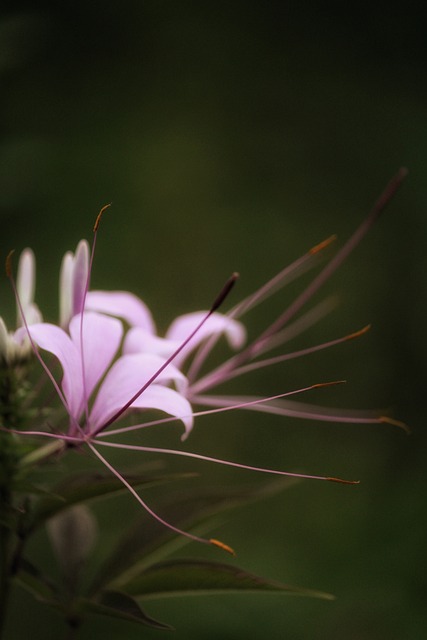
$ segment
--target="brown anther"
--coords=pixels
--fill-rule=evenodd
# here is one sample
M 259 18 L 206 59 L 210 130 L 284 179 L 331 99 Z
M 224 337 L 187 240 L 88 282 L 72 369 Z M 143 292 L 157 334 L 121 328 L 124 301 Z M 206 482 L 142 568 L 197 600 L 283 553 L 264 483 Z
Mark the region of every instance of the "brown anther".
M 347 381 L 345 380 L 337 380 L 339 381 L 335 381 L 320 383 L 313 384 L 311 388 L 313 389 L 325 387 L 338 385 L 341 384 L 346 384 Z
M 209 539 L 209 543 L 225 551 L 231 555 L 236 556 L 235 552 L 231 547 L 224 543 L 216 539 Z
M 384 423 L 396 426 L 402 429 L 409 435 L 411 432 L 410 428 L 403 422 L 392 418 L 387 416 L 380 416 L 378 419 L 380 423 Z
M 346 336 L 345 340 L 351 340 L 359 337 L 363 335 L 368 332 L 371 328 L 371 325 L 369 324 L 357 331 Z
M 98 230 L 101 220 L 102 216 L 106 210 L 110 207 L 112 203 L 106 204 L 108 205 L 103 206 L 99 213 L 97 217 L 93 228 L 93 232 L 95 232 Z
M 11 250 L 8 255 L 5 262 L 5 269 L 7 277 L 10 278 L 12 277 L 12 256 L 15 250 Z
M 321 251 L 327 247 L 331 244 L 337 239 L 337 235 L 334 234 L 313 247 L 307 252 L 312 255 L 313 255 Z
M 239 274 L 235 271 L 230 277 L 215 300 L 211 307 L 210 311 L 213 312 L 221 305 L 230 292 L 238 278 L 239 278 Z
M 335 477 L 326 477 L 325 480 L 331 482 L 350 485 L 356 485 L 360 484 L 360 481 L 352 481 L 339 478 Z

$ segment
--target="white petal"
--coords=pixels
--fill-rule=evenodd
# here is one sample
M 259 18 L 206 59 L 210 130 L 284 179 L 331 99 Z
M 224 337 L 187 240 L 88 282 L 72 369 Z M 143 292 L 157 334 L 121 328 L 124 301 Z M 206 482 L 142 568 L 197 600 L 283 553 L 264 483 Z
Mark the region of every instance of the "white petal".
M 8 349 L 9 335 L 5 324 L 2 318 L 0 316 L 0 364 L 4 362 L 8 362 Z
M 30 306 L 33 302 L 35 290 L 35 257 L 33 251 L 28 248 L 23 250 L 20 256 L 17 275 L 17 290 L 24 314 L 26 315 Z M 18 326 L 22 325 L 21 313 L 18 307 L 17 313 L 18 319 Z
M 69 251 L 64 255 L 61 266 L 60 272 L 59 295 L 60 319 L 60 326 L 66 328 L 72 316 L 72 289 L 73 267 L 74 259 L 73 254 Z

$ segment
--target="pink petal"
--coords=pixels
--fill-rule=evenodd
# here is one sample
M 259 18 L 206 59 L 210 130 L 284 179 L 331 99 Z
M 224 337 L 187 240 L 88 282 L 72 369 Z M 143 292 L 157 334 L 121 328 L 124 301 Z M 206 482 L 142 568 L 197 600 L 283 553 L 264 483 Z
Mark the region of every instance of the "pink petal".
M 87 285 L 89 269 L 89 255 L 90 251 L 87 241 L 83 240 L 78 244 L 74 258 L 72 285 L 72 316 L 79 314 L 83 311 L 83 304 Z
M 60 311 L 60 325 L 65 328 L 73 316 L 82 312 L 89 271 L 89 257 L 90 251 L 89 246 L 86 240 L 81 240 L 78 245 L 75 254 L 69 251 L 64 255 L 61 266 L 60 275 L 59 293 Z
M 91 312 L 86 312 L 83 316 L 83 353 L 86 390 L 87 398 L 89 398 L 94 388 L 98 383 L 111 363 L 119 348 L 123 332 L 123 328 L 121 322 L 114 318 Z M 81 342 L 80 338 L 81 328 L 81 313 L 71 319 L 69 330 L 72 340 L 76 347 L 79 354 L 81 354 Z
M 136 296 L 130 293 L 122 291 L 91 291 L 87 293 L 86 304 L 86 309 L 97 311 L 122 318 L 131 326 L 138 326 L 151 333 L 156 333 L 155 325 L 151 314 L 147 306 Z
M 39 347 L 51 353 L 57 357 L 61 364 L 63 370 L 62 389 L 67 402 L 69 413 L 77 419 L 82 410 L 83 394 L 83 383 L 81 371 L 81 362 L 79 352 L 76 346 L 66 332 L 59 327 L 55 325 L 47 323 L 29 325 L 28 329 L 33 340 Z M 16 332 L 15 336 L 17 340 L 23 340 L 27 334 L 26 329 L 22 328 Z
M 139 327 L 133 327 L 127 332 L 123 347 L 123 352 L 127 354 L 137 353 L 154 354 L 167 358 L 177 349 L 180 343 L 171 340 L 167 340 L 149 332 Z
M 246 337 L 245 329 L 241 323 L 220 313 L 213 313 L 196 335 L 189 346 L 192 349 L 205 339 L 213 335 L 224 333 L 230 345 L 234 349 L 238 349 L 244 344 Z M 180 343 L 188 337 L 202 319 L 206 316 L 207 312 L 201 311 L 182 315 L 175 319 L 170 326 L 166 334 L 165 338 Z
M 123 407 L 153 375 L 166 360 L 157 356 L 140 354 L 132 354 L 121 357 L 111 368 L 100 388 L 90 415 L 91 429 L 95 430 L 103 425 Z M 159 376 L 154 383 L 136 399 L 131 407 L 138 408 L 150 408 L 159 409 L 178 417 L 191 416 L 191 406 L 183 396 L 187 387 L 186 377 L 173 365 L 169 365 Z M 174 383 L 180 393 L 160 385 Z M 183 421 L 188 431 L 192 425 L 192 418 L 187 418 Z M 161 389 L 165 390 L 169 393 L 162 393 Z M 152 391 L 154 387 L 159 388 Z
M 186 339 L 205 316 L 207 312 L 196 312 L 178 317 L 170 326 L 164 339 L 136 327 L 132 328 L 126 336 L 123 349 L 125 353 L 152 353 L 160 355 L 166 358 L 172 355 L 180 345 Z M 233 348 L 237 349 L 244 343 L 246 336 L 245 330 L 242 323 L 215 312 L 206 322 L 190 342 L 176 357 L 173 362 L 177 367 L 181 366 L 186 357 L 203 341 L 216 334 L 224 334 Z

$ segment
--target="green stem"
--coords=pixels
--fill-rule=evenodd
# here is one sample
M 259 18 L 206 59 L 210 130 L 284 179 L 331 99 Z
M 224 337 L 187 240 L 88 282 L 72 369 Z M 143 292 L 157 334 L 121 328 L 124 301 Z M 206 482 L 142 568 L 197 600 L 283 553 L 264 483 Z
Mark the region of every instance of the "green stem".
M 52 456 L 60 453 L 67 447 L 63 440 L 55 440 L 32 451 L 20 459 L 20 470 L 24 469 L 26 467 L 34 465 L 39 464 L 43 462 Z
M 0 488 L 0 638 L 2 637 L 6 618 L 6 613 L 10 589 L 10 529 L 3 521 L 7 517 L 10 506 L 10 493 L 5 486 Z
M 12 489 L 19 460 L 16 436 L 6 429 L 15 429 L 19 421 L 19 404 L 16 393 L 16 380 L 13 372 L 6 368 L 0 368 L 0 426 L 4 428 L 0 429 L 0 640 L 3 635 L 6 617 L 6 612 L 10 593 L 12 564 L 12 528 L 14 524 L 13 495 Z

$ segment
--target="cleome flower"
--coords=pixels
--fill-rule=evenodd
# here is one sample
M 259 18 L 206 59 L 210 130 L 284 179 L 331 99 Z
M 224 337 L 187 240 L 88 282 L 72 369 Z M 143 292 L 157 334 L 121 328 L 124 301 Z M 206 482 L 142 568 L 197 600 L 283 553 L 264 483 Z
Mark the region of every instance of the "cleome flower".
M 94 227 L 94 240 L 91 251 L 85 241 L 80 242 L 75 254 L 67 253 L 63 260 L 60 279 L 60 326 L 42 322 L 32 323 L 28 321 L 19 286 L 15 284 L 9 267 L 8 271 L 14 288 L 23 325 L 14 336 L 18 341 L 27 340 L 55 389 L 68 417 L 67 430 L 54 430 L 50 427 L 19 433 L 54 438 L 69 446 L 86 446 L 128 489 L 140 504 L 156 519 L 172 530 L 199 542 L 216 546 L 233 553 L 231 548 L 216 540 L 202 538 L 179 529 L 164 520 L 152 510 L 125 478 L 100 451 L 101 447 L 186 457 L 264 473 L 352 484 L 356 482 L 328 476 L 318 476 L 256 467 L 237 462 L 219 459 L 186 450 L 161 448 L 121 443 L 107 438 L 173 421 L 181 421 L 184 426 L 184 439 L 189 435 L 195 417 L 238 409 L 248 409 L 284 415 L 345 422 L 388 422 L 404 426 L 386 417 L 371 413 L 346 413 L 315 407 L 288 399 L 311 389 L 341 382 L 316 383 L 304 388 L 286 391 L 272 397 L 212 395 L 211 390 L 237 376 L 327 348 L 362 335 L 367 328 L 337 339 L 294 352 L 265 357 L 268 352 L 286 343 L 291 337 L 304 331 L 323 315 L 324 307 L 318 307 L 297 316 L 325 282 L 339 267 L 369 230 L 404 178 L 405 173 L 402 169 L 388 186 L 368 216 L 351 237 L 293 302 L 254 340 L 246 344 L 246 332 L 239 318 L 287 283 L 317 263 L 320 252 L 330 244 L 330 239 L 313 248 L 225 315 L 217 312 L 237 279 L 236 273 L 227 282 L 208 311 L 181 316 L 174 321 L 163 338 L 157 335 L 153 319 L 147 306 L 133 294 L 124 291 L 114 292 L 88 291 L 100 219 L 105 208 L 101 210 Z M 220 336 L 226 337 L 235 354 L 207 373 L 200 373 Z M 122 422 L 129 412 L 155 409 L 167 413 L 167 417 L 130 425 Z M 53 355 L 61 364 L 63 375 L 59 383 L 40 353 L 40 349 Z M 199 411 L 194 410 L 195 405 L 208 407 Z

